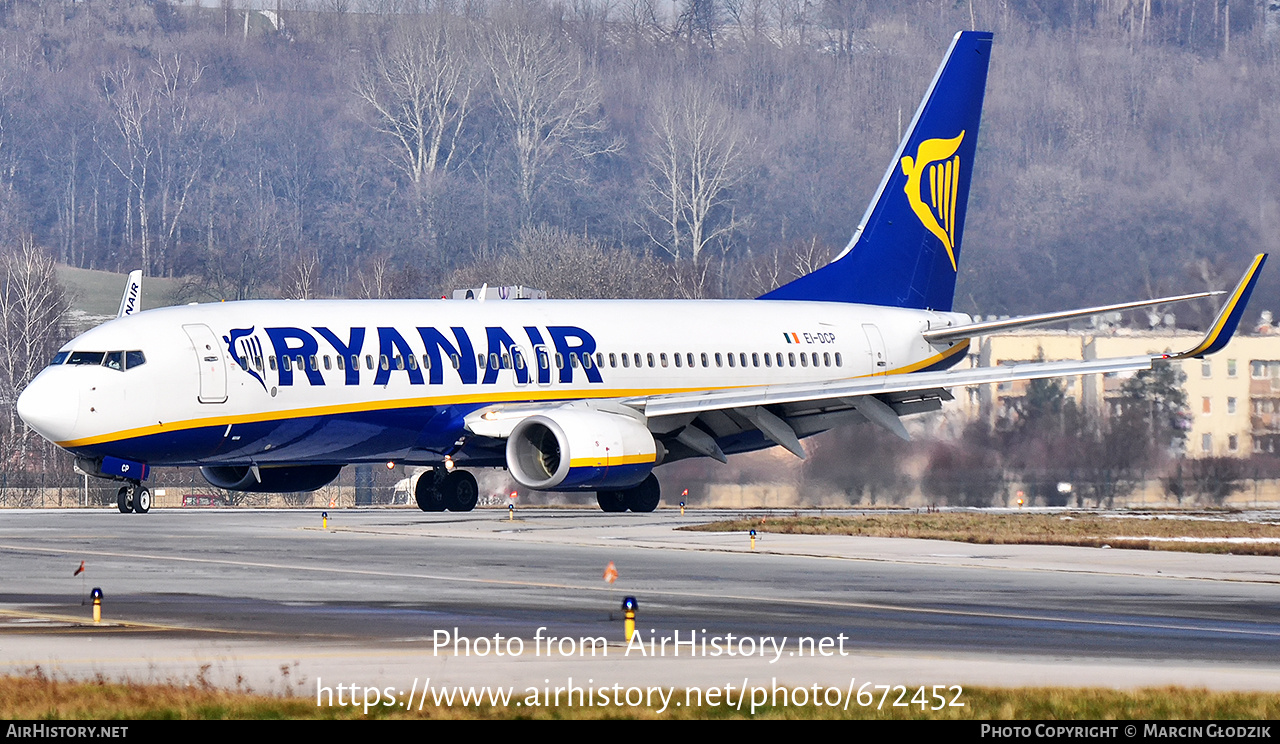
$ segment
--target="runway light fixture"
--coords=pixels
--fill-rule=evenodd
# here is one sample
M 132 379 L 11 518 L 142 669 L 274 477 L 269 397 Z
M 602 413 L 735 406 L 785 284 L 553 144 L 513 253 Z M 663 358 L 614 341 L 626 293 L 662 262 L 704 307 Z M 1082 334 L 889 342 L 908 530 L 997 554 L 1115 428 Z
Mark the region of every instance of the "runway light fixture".
M 629 643 L 635 634 L 635 621 L 638 604 L 634 597 L 629 596 L 624 598 L 622 605 L 622 609 L 624 613 L 624 631 L 627 642 Z
M 97 587 L 93 588 L 91 593 L 93 605 L 93 622 L 98 625 L 101 621 L 101 618 L 103 593 L 101 589 Z

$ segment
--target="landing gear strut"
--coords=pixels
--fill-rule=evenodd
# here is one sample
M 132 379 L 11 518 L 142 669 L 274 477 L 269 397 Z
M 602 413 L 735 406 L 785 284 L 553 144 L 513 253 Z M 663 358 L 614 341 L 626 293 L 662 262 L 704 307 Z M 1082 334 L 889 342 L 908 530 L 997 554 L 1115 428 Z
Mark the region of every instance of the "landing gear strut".
M 117 508 L 122 513 L 132 513 L 143 514 L 149 512 L 152 504 L 152 497 L 150 491 L 139 483 L 132 483 L 131 485 L 121 486 L 117 493 Z
M 640 484 L 629 489 L 597 492 L 597 501 L 603 511 L 608 512 L 623 512 L 628 510 L 639 513 L 645 513 L 655 511 L 660 501 L 660 485 L 655 475 L 651 473 Z
M 436 468 L 419 476 L 415 489 L 415 498 L 420 509 L 427 512 L 448 510 L 458 512 L 472 511 L 478 503 L 478 487 L 475 477 L 468 472 L 461 470 L 446 471 L 442 468 Z

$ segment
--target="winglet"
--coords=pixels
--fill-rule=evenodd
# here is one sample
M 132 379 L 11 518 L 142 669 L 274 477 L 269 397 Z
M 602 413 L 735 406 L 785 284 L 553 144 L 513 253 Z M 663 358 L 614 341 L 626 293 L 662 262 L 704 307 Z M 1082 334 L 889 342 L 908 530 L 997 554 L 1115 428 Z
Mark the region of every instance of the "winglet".
M 1218 351 L 1225 347 L 1235 333 L 1252 292 L 1267 258 L 1267 254 L 1258 254 L 1219 312 L 1203 340 L 1193 348 L 1185 352 L 1168 356 L 1169 359 L 1183 359 L 1201 357 Z
M 137 269 L 129 274 L 116 318 L 122 318 L 135 313 L 140 309 L 140 301 L 142 277 L 143 272 Z

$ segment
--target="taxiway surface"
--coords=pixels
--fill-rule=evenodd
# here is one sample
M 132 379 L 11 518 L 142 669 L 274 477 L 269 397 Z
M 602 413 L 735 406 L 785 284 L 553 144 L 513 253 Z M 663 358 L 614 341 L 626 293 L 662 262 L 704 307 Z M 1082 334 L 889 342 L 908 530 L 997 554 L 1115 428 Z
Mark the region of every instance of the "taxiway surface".
M 761 535 L 753 552 L 745 534 L 677 531 L 676 527 L 740 515 L 726 512 L 662 510 L 644 515 L 558 509 L 523 510 L 510 522 L 506 511 L 439 514 L 389 509 L 333 512 L 323 530 L 319 510 L 158 510 L 143 516 L 101 511 L 3 511 L 0 521 L 0 672 L 159 681 L 182 680 L 313 694 L 317 679 L 406 689 L 419 683 L 540 685 L 590 679 L 596 684 L 724 685 L 777 680 L 790 684 L 1001 685 L 1203 686 L 1222 689 L 1280 689 L 1280 558 L 1037 546 L 988 546 L 892 538 Z M 637 597 L 643 651 L 623 645 L 622 597 Z M 102 587 L 106 624 L 93 627 L 84 593 Z M 612 645 L 592 656 L 581 641 L 605 637 Z M 442 632 L 468 641 L 438 649 Z M 612 585 L 601 577 L 611 561 L 619 574 Z M 87 573 L 72 577 L 82 560 Z

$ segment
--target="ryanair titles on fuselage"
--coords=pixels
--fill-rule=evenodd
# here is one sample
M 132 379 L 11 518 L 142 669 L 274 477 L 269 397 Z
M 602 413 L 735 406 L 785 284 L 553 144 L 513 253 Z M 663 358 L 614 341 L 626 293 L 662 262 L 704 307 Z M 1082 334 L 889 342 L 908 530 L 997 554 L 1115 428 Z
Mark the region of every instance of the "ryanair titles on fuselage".
M 445 330 L 434 327 L 418 327 L 407 333 L 393 327 L 353 327 L 337 331 L 319 326 L 308 329 L 293 327 L 262 327 L 274 356 L 265 358 L 263 342 L 253 327 L 234 329 L 222 338 L 234 362 L 266 388 L 265 375 L 274 371 L 279 387 L 293 386 L 300 377 L 313 387 L 326 385 L 317 358 L 322 357 L 321 341 L 340 359 L 336 366 L 344 372 L 344 385 L 387 384 L 393 374 L 404 374 L 412 385 L 444 384 L 447 369 L 463 384 L 496 384 L 500 371 L 513 371 L 518 382 L 548 384 L 556 373 L 559 383 L 573 383 L 575 371 L 581 371 L 589 383 L 603 383 L 600 371 L 590 358 L 596 351 L 596 341 L 588 331 L 576 326 L 525 326 L 514 334 L 501 326 L 485 327 L 485 364 L 479 364 L 475 345 L 466 329 L 454 325 Z M 417 336 L 426 351 L 420 358 L 408 339 Z M 376 338 L 377 355 L 371 351 Z

